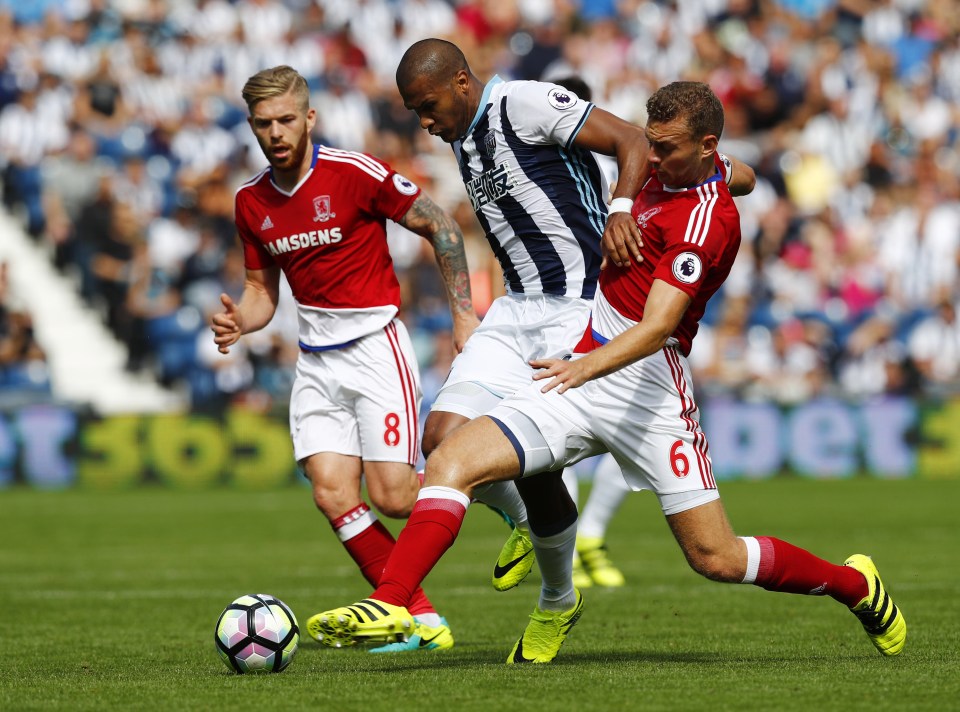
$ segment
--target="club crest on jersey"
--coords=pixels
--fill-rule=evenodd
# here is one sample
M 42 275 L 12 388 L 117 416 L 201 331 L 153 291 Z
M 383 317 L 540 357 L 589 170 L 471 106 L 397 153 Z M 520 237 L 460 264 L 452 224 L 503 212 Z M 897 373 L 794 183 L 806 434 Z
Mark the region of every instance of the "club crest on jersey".
M 325 222 L 335 216 L 335 214 L 331 212 L 331 199 L 329 195 L 325 195 L 321 196 L 313 197 L 313 204 L 315 211 L 315 216 L 313 219 L 314 222 Z
M 686 284 L 692 284 L 698 281 L 702 273 L 702 263 L 698 255 L 692 252 L 683 252 L 676 257 L 672 264 L 672 272 L 674 277 L 679 281 Z
M 661 211 L 662 207 L 658 206 L 644 212 L 637 217 L 637 225 L 642 228 L 647 228 L 647 223 L 657 214 Z
M 396 188 L 401 194 L 408 195 L 414 195 L 418 190 L 417 185 L 398 173 L 393 175 L 393 181 Z
M 489 159 L 493 159 L 496 149 L 496 135 L 495 130 L 491 129 L 484 137 L 483 146 L 484 153 Z
M 555 87 L 548 92 L 548 101 L 550 105 L 559 110 L 566 110 L 576 105 L 577 101 L 575 96 L 560 88 Z

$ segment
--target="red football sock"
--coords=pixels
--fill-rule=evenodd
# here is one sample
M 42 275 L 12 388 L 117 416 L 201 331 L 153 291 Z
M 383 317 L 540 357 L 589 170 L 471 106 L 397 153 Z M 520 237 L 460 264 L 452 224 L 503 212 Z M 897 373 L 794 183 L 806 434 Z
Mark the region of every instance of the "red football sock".
M 380 584 L 370 597 L 393 605 L 410 606 L 414 592 L 446 551 L 455 541 L 466 513 L 466 507 L 460 500 L 428 496 L 418 500 L 404 528 L 399 536 L 393 552 L 386 564 Z M 442 488 L 428 488 L 436 491 Z
M 379 584 L 386 563 L 396 543 L 394 537 L 370 510 L 366 504 L 362 503 L 330 523 L 349 554 L 357 564 L 367 581 L 375 587 Z M 419 586 L 411 597 L 408 609 L 411 614 L 435 613 L 434 607 Z
M 863 575 L 853 568 L 834 564 L 819 558 L 805 550 L 778 539 L 770 537 L 756 537 L 761 553 L 755 584 L 768 590 L 809 595 L 828 595 L 851 608 L 860 602 L 868 593 L 867 583 Z

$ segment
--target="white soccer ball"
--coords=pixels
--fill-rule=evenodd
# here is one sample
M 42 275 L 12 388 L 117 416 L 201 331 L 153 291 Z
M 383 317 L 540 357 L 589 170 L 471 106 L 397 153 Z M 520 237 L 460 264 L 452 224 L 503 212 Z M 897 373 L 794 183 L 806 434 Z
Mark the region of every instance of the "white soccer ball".
M 237 598 L 224 609 L 217 622 L 215 632 L 215 643 L 219 655 L 226 665 L 236 673 L 267 672 L 281 672 L 291 663 L 297 651 L 299 642 L 299 626 L 291 609 L 276 597 L 265 594 L 249 594 Z

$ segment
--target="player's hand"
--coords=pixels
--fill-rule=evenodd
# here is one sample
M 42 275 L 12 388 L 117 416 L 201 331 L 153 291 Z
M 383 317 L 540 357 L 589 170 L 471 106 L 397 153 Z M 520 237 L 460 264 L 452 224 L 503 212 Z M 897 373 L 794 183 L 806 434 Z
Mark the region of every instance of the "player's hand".
M 220 352 L 224 354 L 229 353 L 229 347 L 238 341 L 242 333 L 242 316 L 239 308 L 226 293 L 220 295 L 221 302 L 224 307 L 224 311 L 213 315 L 211 319 L 211 325 L 214 335 L 214 341 L 217 345 Z
M 541 392 L 545 393 L 556 388 L 559 395 L 570 389 L 577 387 L 590 380 L 592 376 L 584 358 L 579 358 L 575 360 L 561 359 L 536 359 L 528 361 L 534 369 L 539 369 L 532 375 L 535 381 L 551 379 L 548 383 L 541 388 Z
M 609 214 L 601 242 L 602 252 L 601 269 L 605 269 L 610 262 L 620 267 L 629 267 L 632 259 L 639 263 L 643 261 L 641 250 L 643 243 L 641 234 L 632 215 L 624 212 L 617 212 Z
M 479 325 L 480 321 L 474 311 L 462 312 L 454 315 L 453 334 L 455 348 L 458 354 L 462 352 L 468 339 Z

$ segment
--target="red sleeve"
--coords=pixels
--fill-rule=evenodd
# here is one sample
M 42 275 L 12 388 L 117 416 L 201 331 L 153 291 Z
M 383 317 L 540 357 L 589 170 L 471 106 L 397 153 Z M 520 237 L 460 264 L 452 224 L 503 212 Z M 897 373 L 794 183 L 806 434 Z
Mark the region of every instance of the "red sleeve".
M 726 229 L 720 216 L 715 214 L 709 199 L 698 203 L 687 203 L 687 209 L 675 211 L 668 217 L 668 223 L 664 227 L 664 250 L 653 275 L 654 279 L 661 279 L 694 297 L 703 286 L 710 271 L 720 261 L 720 257 L 728 242 Z M 714 181 L 713 186 L 719 191 L 727 192 L 725 186 L 719 186 Z M 719 199 L 719 195 L 714 194 L 713 203 Z
M 349 193 L 359 209 L 377 219 L 384 218 L 399 222 L 420 193 L 418 186 L 393 170 L 389 164 L 369 154 L 362 154 L 362 161 L 340 164 L 340 178 L 349 188 Z M 381 170 L 371 169 L 370 163 L 376 163 Z
M 375 200 L 376 209 L 379 214 L 396 222 L 402 219 L 421 191 L 415 183 L 390 169 L 390 174 L 381 184 Z
M 670 245 L 664 252 L 655 270 L 653 278 L 662 280 L 686 293 L 692 297 L 696 295 L 703 284 L 707 273 L 711 265 L 710 257 L 704 249 L 698 246 L 681 243 Z

